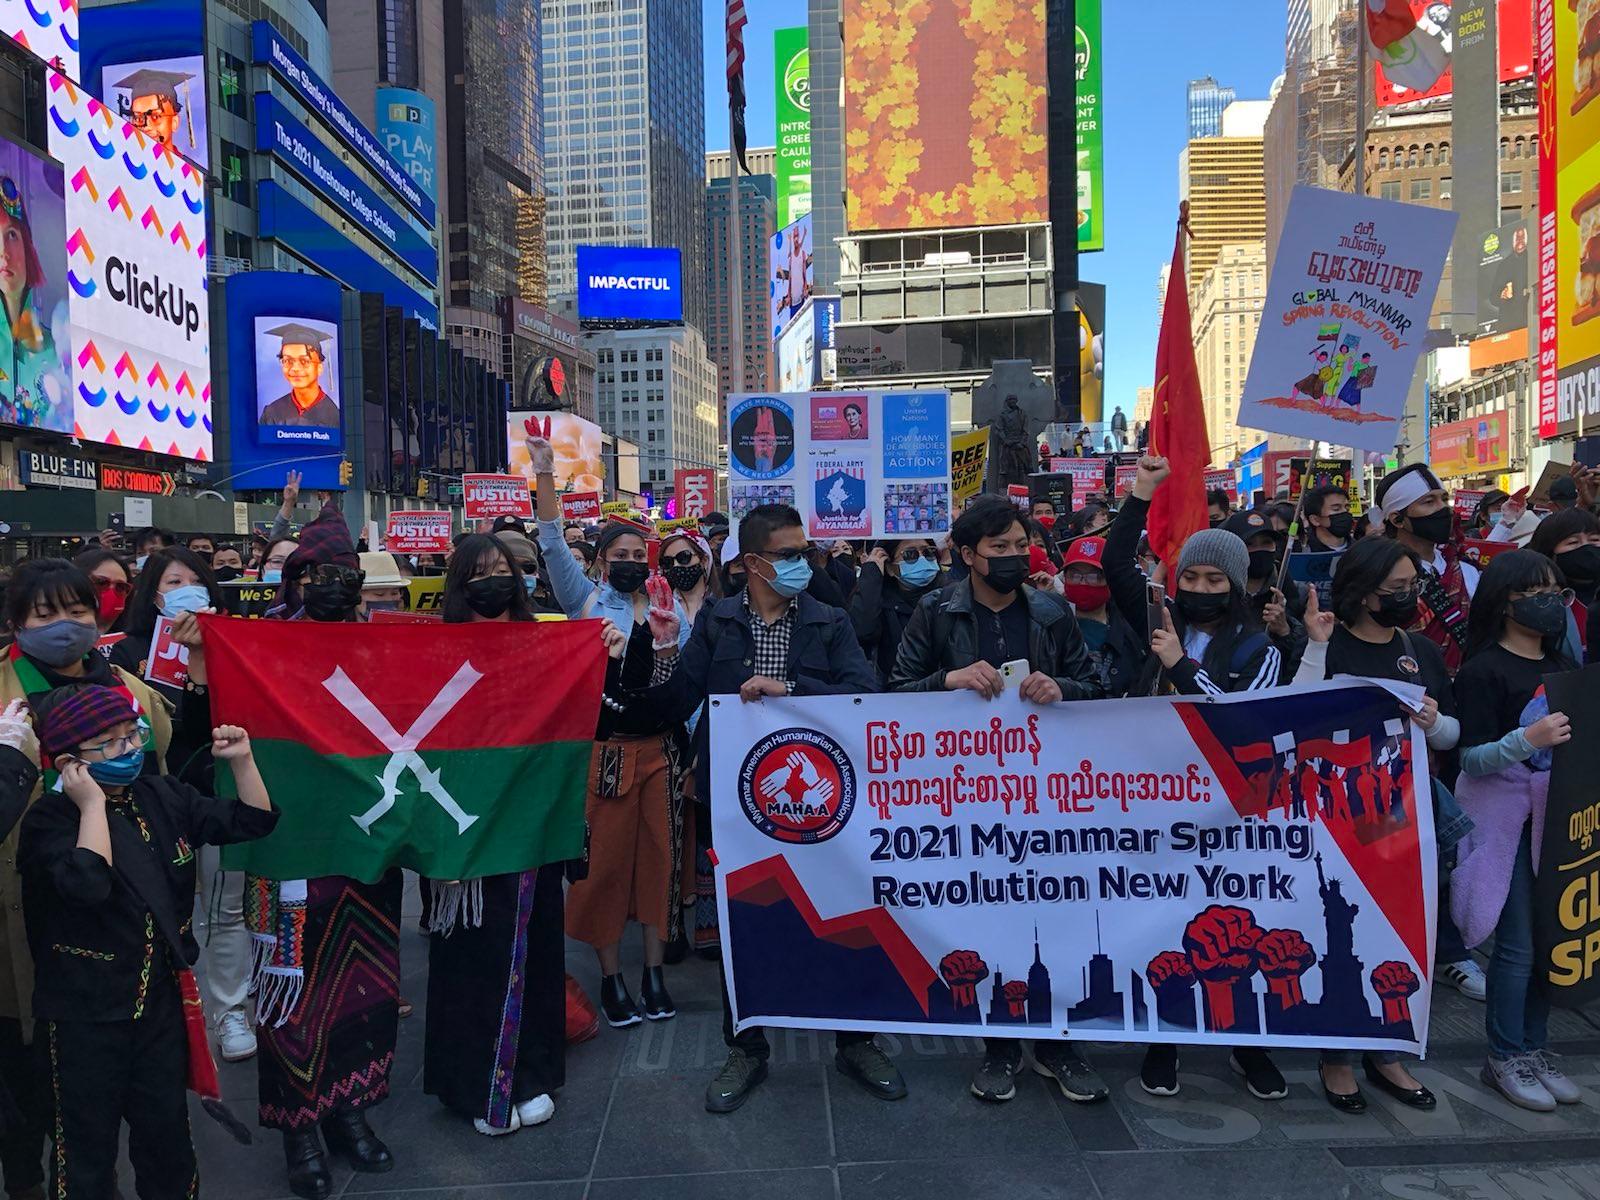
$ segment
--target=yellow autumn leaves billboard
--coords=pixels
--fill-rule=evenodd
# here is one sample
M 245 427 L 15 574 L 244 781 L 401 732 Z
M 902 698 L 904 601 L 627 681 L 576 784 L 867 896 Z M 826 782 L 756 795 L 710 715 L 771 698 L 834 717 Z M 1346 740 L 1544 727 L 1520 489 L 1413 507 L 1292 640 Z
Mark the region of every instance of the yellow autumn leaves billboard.
M 1041 222 L 1048 219 L 1047 79 L 1045 52 L 1045 0 L 843 0 L 847 224 L 855 232 Z

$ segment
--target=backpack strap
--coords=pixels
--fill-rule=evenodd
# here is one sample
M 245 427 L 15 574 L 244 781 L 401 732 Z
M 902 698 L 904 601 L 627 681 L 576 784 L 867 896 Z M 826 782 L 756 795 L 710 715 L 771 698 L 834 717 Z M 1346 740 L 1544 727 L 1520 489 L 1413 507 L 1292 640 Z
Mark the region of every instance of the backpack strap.
M 1258 630 L 1247 635 L 1235 644 L 1230 657 L 1229 666 L 1230 684 L 1238 679 L 1247 668 L 1251 660 L 1268 642 L 1268 635 L 1263 631 Z

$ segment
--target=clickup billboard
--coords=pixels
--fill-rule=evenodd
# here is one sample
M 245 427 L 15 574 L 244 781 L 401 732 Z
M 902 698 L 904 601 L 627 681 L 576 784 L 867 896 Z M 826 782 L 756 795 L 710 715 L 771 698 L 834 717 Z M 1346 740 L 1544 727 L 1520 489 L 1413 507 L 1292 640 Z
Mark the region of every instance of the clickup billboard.
M 595 246 L 576 247 L 578 313 L 581 321 L 677 323 L 683 319 L 681 252 L 676 248 Z

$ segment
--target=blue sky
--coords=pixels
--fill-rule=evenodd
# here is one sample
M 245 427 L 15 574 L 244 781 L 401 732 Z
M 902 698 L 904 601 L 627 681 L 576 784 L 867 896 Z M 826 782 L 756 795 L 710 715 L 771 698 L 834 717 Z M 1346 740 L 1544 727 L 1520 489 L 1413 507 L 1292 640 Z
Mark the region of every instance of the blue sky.
M 1236 90 L 1241 99 L 1264 99 L 1283 62 L 1284 4 L 1257 2 L 1226 15 L 1197 16 L 1195 5 L 1174 0 L 1152 0 L 1140 4 L 1103 0 L 1105 80 L 1107 251 L 1081 257 L 1080 276 L 1108 285 L 1108 398 L 1132 410 L 1135 389 L 1152 381 L 1158 319 L 1155 292 L 1160 266 L 1170 259 L 1177 204 L 1177 159 L 1186 139 L 1186 83 L 1209 74 Z M 747 124 L 750 145 L 772 145 L 774 137 L 773 30 L 806 24 L 806 0 L 747 0 L 746 54 Z M 705 23 L 707 148 L 727 148 L 723 0 L 703 0 Z

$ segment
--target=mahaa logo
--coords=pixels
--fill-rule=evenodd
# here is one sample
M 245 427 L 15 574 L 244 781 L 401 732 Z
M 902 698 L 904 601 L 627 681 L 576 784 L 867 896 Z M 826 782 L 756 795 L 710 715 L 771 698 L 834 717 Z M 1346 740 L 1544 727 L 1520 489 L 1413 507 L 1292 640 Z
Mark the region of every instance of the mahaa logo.
M 738 775 L 738 793 L 743 813 L 755 828 L 770 839 L 791 844 L 817 844 L 835 837 L 848 822 L 856 800 L 856 779 L 853 766 L 843 748 L 829 736 L 814 729 L 793 727 L 773 732 L 757 742 L 744 759 Z
M 791 57 L 785 69 L 783 83 L 788 100 L 802 111 L 809 112 L 809 47 L 801 49 Z
M 1077 81 L 1082 82 L 1085 78 L 1091 59 L 1091 48 L 1089 40 L 1081 26 L 1075 26 L 1075 69 Z

